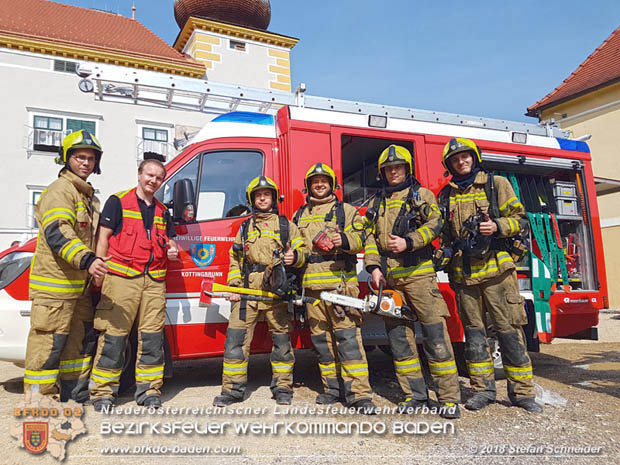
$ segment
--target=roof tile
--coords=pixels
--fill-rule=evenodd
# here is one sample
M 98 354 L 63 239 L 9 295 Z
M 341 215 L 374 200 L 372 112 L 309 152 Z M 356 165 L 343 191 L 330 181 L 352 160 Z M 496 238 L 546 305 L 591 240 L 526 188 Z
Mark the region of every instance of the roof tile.
M 528 114 L 534 114 L 536 110 L 549 106 L 554 103 L 558 103 L 578 94 L 591 90 L 601 85 L 612 82 L 620 78 L 620 26 L 591 54 L 587 58 L 575 71 L 550 93 L 533 105 L 528 108 Z
M 116 14 L 62 4 L 47 0 L 0 1 L 0 33 L 67 44 L 72 44 L 84 47 L 152 58 L 180 64 L 195 65 L 195 62 L 172 47 L 138 21 Z

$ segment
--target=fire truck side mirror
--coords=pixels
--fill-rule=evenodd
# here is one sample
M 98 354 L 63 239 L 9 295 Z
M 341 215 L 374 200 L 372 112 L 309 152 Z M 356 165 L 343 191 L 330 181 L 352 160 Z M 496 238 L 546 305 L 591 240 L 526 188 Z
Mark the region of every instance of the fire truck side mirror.
M 178 222 L 187 223 L 195 221 L 195 192 L 192 181 L 189 179 L 180 179 L 174 183 L 173 202 L 173 219 Z

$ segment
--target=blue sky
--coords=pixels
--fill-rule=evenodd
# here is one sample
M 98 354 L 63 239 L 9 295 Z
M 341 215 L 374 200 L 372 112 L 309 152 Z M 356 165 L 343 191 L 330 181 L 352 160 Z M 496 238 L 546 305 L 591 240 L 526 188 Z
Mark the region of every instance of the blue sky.
M 619 26 L 620 2 L 616 0 L 565 0 L 500 2 L 488 0 L 372 0 L 271 0 L 272 12 L 270 31 L 299 38 L 301 42 L 291 51 L 293 88 L 300 82 L 306 82 L 309 94 L 377 103 L 532 122 L 537 120 L 523 116 L 526 109 L 557 86 Z M 179 31 L 173 15 L 173 0 L 135 0 L 137 11 L 136 18 L 169 43 L 173 43 Z M 132 0 L 64 0 L 60 3 L 111 10 L 127 16 L 131 15 Z

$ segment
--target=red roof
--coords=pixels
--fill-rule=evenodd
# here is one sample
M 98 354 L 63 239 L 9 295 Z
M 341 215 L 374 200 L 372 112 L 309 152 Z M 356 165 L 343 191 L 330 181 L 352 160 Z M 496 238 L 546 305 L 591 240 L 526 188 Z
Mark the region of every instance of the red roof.
M 116 14 L 62 4 L 46 0 L 1 0 L 0 5 L 0 33 L 21 37 L 27 39 L 42 40 L 67 45 L 73 45 L 95 50 L 138 56 L 155 60 L 165 61 L 179 65 L 199 66 L 199 64 L 172 47 L 138 21 Z
M 620 79 L 620 26 L 591 54 L 587 58 L 574 72 L 549 94 L 532 106 L 528 107 L 528 115 L 537 116 L 537 111 L 569 99 L 573 97 L 612 83 Z

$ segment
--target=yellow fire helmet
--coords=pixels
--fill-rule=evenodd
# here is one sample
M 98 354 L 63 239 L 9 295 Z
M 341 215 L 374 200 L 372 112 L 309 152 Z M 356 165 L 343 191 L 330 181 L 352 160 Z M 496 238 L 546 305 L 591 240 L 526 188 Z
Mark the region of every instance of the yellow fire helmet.
M 378 162 L 378 170 L 381 176 L 383 176 L 382 169 L 390 165 L 405 164 L 409 167 L 409 174 L 413 174 L 413 163 L 411 153 L 404 147 L 396 145 L 390 145 L 380 155 Z
M 310 192 L 310 185 L 309 180 L 314 176 L 318 175 L 322 175 L 327 176 L 330 180 L 332 192 L 336 189 L 336 177 L 335 173 L 331 167 L 320 162 L 311 166 L 307 172 L 305 176 L 304 184 L 306 192 Z
M 63 140 L 62 145 L 59 149 L 59 157 L 56 158 L 56 163 L 60 165 L 66 165 L 70 156 L 72 151 L 79 148 L 86 148 L 91 149 L 95 152 L 96 160 L 95 168 L 93 172 L 97 174 L 101 174 L 100 167 L 100 162 L 103 151 L 101 145 L 94 135 L 84 129 L 68 134 Z
M 253 204 L 252 196 L 257 190 L 262 189 L 271 189 L 274 193 L 274 205 L 279 199 L 279 190 L 276 183 L 271 179 L 265 176 L 260 176 L 253 179 L 249 184 L 246 192 L 248 200 L 251 205 Z
M 474 156 L 474 161 L 477 161 L 479 165 L 482 161 L 479 149 L 475 143 L 471 140 L 466 138 L 457 138 L 459 137 L 450 139 L 448 143 L 444 147 L 442 154 L 442 163 L 446 170 L 451 171 L 447 163 L 448 158 L 458 153 L 467 151 L 472 152 L 472 156 Z

